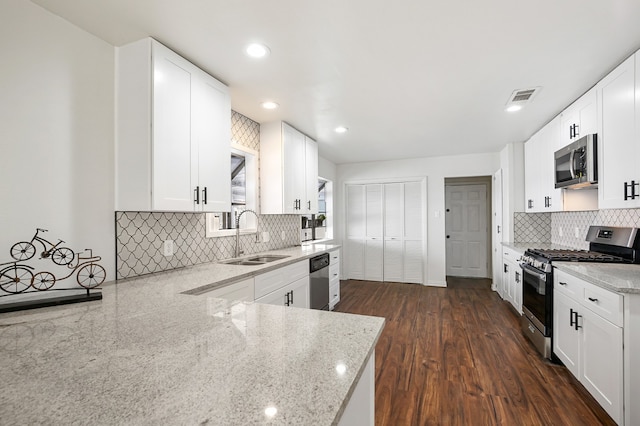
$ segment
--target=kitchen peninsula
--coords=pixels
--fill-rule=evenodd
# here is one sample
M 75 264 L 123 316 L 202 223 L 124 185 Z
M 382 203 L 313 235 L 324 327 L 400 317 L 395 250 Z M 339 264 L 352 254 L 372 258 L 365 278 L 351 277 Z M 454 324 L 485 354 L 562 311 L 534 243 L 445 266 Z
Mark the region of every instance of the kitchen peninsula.
M 379 318 L 218 299 L 201 292 L 240 278 L 308 257 L 324 249 L 298 247 L 273 253 L 289 253 L 290 257 L 265 267 L 207 264 L 103 285 L 103 301 L 0 315 L 0 367 L 4 397 L 0 409 L 0 418 L 16 424 L 52 423 L 95 424 L 307 424 L 322 425 L 339 424 L 351 407 L 350 401 L 365 380 L 372 377 L 375 345 L 384 325 L 384 318 Z M 373 386 L 364 395 L 373 395 Z

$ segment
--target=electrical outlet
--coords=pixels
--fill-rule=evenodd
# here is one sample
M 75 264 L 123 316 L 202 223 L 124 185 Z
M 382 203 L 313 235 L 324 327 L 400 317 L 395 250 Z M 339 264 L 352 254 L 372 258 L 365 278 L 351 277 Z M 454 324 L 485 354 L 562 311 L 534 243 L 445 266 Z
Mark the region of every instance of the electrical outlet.
M 283 242 L 286 238 L 286 234 L 285 231 L 281 231 L 281 239 Z
M 168 257 L 173 255 L 174 253 L 174 244 L 173 240 L 165 240 L 163 246 L 163 252 L 164 256 Z
M 563 237 L 563 228 L 560 226 L 559 225 L 558 232 L 559 236 L 562 237 Z
M 263 233 L 262 231 L 262 240 L 265 244 L 266 243 L 270 241 L 270 235 L 268 231 L 264 231 Z
M 580 234 L 579 227 L 575 227 L 575 238 L 580 238 Z

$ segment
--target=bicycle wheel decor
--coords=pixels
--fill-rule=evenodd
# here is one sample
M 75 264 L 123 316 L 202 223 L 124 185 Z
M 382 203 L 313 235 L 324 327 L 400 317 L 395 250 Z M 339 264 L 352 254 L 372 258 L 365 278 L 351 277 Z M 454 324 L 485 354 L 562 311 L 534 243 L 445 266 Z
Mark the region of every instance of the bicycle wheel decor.
M 21 293 L 30 287 L 34 275 L 28 267 L 13 265 L 15 266 L 8 267 L 0 271 L 0 287 L 4 292 L 15 294 Z
M 75 256 L 74 251 L 66 247 L 62 247 L 54 250 L 51 255 L 51 258 L 53 262 L 59 265 L 69 265 L 73 261 Z
M 77 277 L 77 281 L 79 285 L 85 288 L 90 289 L 95 287 L 101 284 L 105 281 L 106 273 L 105 269 L 101 265 L 93 263 L 91 263 L 82 267 L 78 270 Z
M 56 280 L 55 276 L 51 272 L 39 272 L 34 275 L 31 282 L 31 286 L 37 290 L 42 291 L 48 290 L 50 288 L 55 284 Z
M 15 244 L 11 247 L 10 252 L 12 258 L 18 261 L 25 261 L 31 259 L 35 255 L 36 249 L 34 245 L 31 242 L 23 241 Z

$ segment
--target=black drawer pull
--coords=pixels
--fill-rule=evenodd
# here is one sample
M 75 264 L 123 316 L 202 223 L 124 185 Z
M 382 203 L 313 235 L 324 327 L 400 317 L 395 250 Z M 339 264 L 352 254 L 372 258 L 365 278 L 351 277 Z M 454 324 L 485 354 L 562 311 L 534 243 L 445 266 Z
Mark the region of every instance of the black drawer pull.
M 596 302 L 599 300 L 595 298 L 588 297 L 588 300 L 592 302 Z
M 560 285 L 565 286 L 568 284 L 565 282 L 559 282 Z

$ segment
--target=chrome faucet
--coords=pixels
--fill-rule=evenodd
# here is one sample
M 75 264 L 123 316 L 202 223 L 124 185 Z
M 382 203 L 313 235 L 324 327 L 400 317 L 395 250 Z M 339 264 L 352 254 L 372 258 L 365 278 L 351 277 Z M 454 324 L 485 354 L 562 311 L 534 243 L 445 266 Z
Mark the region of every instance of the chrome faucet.
M 240 250 L 239 238 L 240 236 L 240 219 L 243 214 L 249 212 L 254 214 L 256 218 L 256 243 L 260 242 L 259 241 L 259 235 L 258 230 L 259 218 L 256 212 L 252 210 L 247 209 L 242 211 L 236 218 L 236 232 L 235 249 L 235 253 L 234 257 L 239 257 L 242 253 Z

